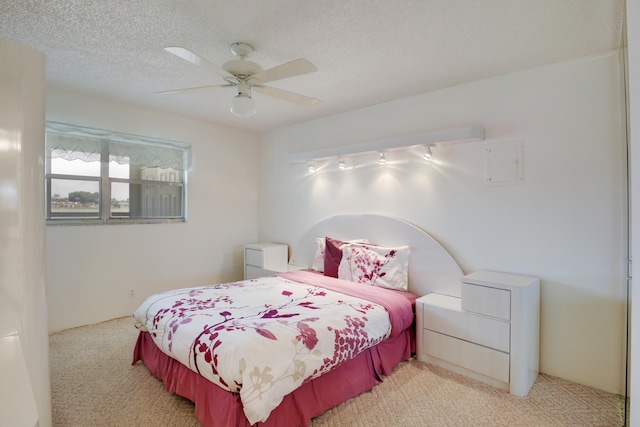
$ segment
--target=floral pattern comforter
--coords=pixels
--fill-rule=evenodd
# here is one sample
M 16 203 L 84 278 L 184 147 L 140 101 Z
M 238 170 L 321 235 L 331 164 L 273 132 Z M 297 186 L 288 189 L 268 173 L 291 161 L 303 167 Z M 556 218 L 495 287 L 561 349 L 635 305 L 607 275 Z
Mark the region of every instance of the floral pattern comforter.
M 328 371 L 372 346 L 410 326 L 413 319 L 411 304 L 407 298 L 394 291 L 325 277 L 316 273 L 299 271 L 253 280 L 170 291 L 150 296 L 134 314 L 136 328 L 149 332 L 157 346 L 165 353 L 224 389 L 239 393 L 247 419 L 253 424 L 265 420 L 284 397 L 304 383 Z

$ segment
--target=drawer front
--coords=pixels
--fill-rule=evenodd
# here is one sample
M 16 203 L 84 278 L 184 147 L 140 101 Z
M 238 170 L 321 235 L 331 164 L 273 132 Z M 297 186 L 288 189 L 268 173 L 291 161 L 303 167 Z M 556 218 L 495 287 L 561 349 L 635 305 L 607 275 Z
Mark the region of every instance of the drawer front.
M 509 355 L 501 352 L 454 338 L 428 330 L 423 330 L 423 350 L 425 354 L 438 358 L 489 377 L 496 379 L 505 383 L 509 383 Z
M 269 270 L 266 270 L 260 267 L 250 266 L 252 265 L 246 265 L 245 268 L 245 280 L 252 279 L 269 276 L 274 274 L 274 272 Z
M 262 250 L 253 249 L 249 248 L 245 248 L 245 264 L 258 267 L 263 267 L 263 254 Z
M 466 283 L 462 283 L 461 291 L 462 299 L 462 310 L 498 318 L 506 320 L 510 320 L 511 303 L 510 292 L 509 290 L 494 288 Z
M 467 341 L 478 344 L 508 353 L 510 350 L 510 324 L 504 321 L 492 318 L 484 317 L 461 311 L 451 310 L 444 308 L 425 304 L 423 310 L 423 327 L 427 329 Z

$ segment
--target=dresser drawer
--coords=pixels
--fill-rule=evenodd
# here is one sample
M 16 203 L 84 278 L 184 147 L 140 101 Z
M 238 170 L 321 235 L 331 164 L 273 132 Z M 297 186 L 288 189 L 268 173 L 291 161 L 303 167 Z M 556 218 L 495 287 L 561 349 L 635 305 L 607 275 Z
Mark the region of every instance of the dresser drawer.
M 461 311 L 461 302 L 459 298 L 435 294 L 431 294 L 424 298 L 423 309 L 423 327 L 430 330 L 501 351 L 510 352 L 510 324 L 504 321 Z
M 509 354 L 501 352 L 435 332 L 428 330 L 423 330 L 423 352 L 428 355 L 443 360 L 505 383 L 509 383 Z
M 269 276 L 273 275 L 275 272 L 261 268 L 262 267 L 257 267 L 249 265 L 245 265 L 245 280 L 252 279 Z
M 505 289 L 501 289 L 478 285 L 463 282 L 461 286 L 462 303 L 461 310 L 507 320 L 511 320 L 511 298 L 510 291 Z
M 258 249 L 245 248 L 245 264 L 257 267 L 263 267 L 263 251 Z

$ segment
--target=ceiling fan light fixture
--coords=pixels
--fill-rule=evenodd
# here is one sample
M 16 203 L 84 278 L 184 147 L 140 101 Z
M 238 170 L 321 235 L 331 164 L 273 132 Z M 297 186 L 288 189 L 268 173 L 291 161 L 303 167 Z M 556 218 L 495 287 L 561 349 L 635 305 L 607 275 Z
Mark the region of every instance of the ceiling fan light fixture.
M 249 95 L 244 93 L 239 93 L 236 97 L 232 99 L 229 105 L 231 112 L 237 116 L 245 118 L 254 115 L 257 111 L 256 103 Z

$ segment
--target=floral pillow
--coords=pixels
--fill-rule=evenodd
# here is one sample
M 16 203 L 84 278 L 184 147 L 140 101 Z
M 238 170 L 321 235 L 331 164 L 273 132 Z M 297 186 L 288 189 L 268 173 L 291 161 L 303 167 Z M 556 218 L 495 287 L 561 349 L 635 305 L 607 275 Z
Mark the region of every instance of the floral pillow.
M 338 269 L 338 278 L 359 283 L 399 290 L 408 290 L 408 271 L 409 247 L 405 246 L 393 248 L 361 244 L 344 244 L 342 248 L 342 257 Z

